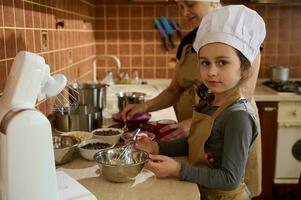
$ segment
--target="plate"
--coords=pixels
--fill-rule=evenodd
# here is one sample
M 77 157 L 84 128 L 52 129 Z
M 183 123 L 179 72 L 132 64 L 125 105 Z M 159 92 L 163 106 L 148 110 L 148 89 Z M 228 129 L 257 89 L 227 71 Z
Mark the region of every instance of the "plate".
M 147 113 L 142 115 L 136 116 L 135 116 L 129 120 L 127 121 L 130 122 L 146 122 L 150 120 L 151 116 L 149 113 Z M 123 122 L 123 120 L 120 113 L 114 113 L 112 116 L 113 120 L 117 121 L 118 122 Z

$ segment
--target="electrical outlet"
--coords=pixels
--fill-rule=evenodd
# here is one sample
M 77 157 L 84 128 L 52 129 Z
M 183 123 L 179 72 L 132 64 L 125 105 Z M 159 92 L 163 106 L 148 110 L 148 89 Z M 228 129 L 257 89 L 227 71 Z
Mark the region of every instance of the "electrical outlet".
M 41 43 L 42 49 L 43 51 L 48 50 L 48 32 L 46 30 L 42 30 L 41 33 Z

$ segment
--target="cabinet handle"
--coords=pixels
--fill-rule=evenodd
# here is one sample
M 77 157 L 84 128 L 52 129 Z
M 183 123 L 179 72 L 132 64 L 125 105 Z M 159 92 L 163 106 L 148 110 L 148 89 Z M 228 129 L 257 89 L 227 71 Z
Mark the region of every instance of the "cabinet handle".
M 275 111 L 278 109 L 275 107 L 265 107 L 264 106 L 263 111 L 270 112 Z
M 300 113 L 296 110 L 292 112 L 292 114 L 294 117 L 298 117 L 298 116 Z

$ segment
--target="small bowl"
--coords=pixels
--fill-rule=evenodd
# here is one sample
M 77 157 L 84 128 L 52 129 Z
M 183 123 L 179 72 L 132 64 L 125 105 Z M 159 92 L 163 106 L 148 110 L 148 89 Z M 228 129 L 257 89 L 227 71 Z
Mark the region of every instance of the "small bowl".
M 108 142 L 110 142 L 114 145 L 118 143 L 120 141 L 121 135 L 125 132 L 121 129 L 113 128 L 98 128 L 100 129 L 96 129 L 92 131 L 93 136 L 96 138 L 98 138 Z M 104 133 L 106 132 L 114 132 L 117 134 L 111 135 L 104 135 L 100 133 Z
M 61 134 L 64 135 L 71 136 L 73 137 L 78 141 L 80 142 L 86 140 L 92 139 L 93 135 L 92 133 L 84 131 L 70 131 L 72 132 L 66 132 Z
M 76 139 L 70 136 L 58 135 L 54 135 L 52 136 L 54 152 L 55 160 L 55 164 L 58 165 L 63 164 L 69 162 L 72 158 L 73 154 L 75 151 L 77 144 L 78 146 L 78 141 L 76 141 Z
M 121 139 L 123 139 L 125 141 L 131 139 L 134 133 L 134 131 L 128 131 L 130 132 L 125 132 L 121 135 Z M 143 134 L 147 136 L 152 140 L 156 139 L 155 138 L 155 134 L 150 132 L 145 131 L 141 131 L 138 135 L 138 138 Z
M 89 139 L 91 140 L 86 140 L 79 143 L 78 146 L 79 152 L 81 156 L 85 159 L 92 161 L 94 160 L 94 155 L 98 152 L 104 149 L 112 148 L 114 145 L 110 142 L 105 141 L 101 139 Z M 93 144 L 94 143 L 103 143 L 109 145 L 111 145 L 110 146 L 102 148 L 96 149 L 88 149 L 83 147 L 89 144 Z
M 98 163 L 100 169 L 101 169 L 103 177 L 108 180 L 114 182 L 127 182 L 133 180 L 140 172 L 143 168 L 145 164 L 148 159 L 148 153 L 144 151 L 140 150 L 133 150 L 130 155 L 130 158 L 131 162 L 127 162 L 129 157 L 127 157 L 127 161 L 123 162 L 115 159 L 121 154 L 119 153 L 123 152 L 123 148 L 111 148 L 113 149 L 108 149 L 102 150 L 95 154 L 94 157 L 95 161 Z

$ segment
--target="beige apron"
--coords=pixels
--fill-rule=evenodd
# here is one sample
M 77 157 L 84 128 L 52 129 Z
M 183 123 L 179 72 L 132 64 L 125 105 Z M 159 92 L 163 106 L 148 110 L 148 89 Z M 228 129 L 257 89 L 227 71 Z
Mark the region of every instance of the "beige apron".
M 184 89 L 184 90 L 175 106 L 174 106 L 178 121 L 182 121 L 184 120 L 192 117 L 193 107 L 195 104 L 195 97 L 194 86 L 195 84 L 200 82 L 200 79 L 198 67 L 198 60 L 197 55 L 193 50 L 193 48 L 191 44 L 189 44 L 184 46 L 182 52 L 180 60 L 178 62 L 176 67 L 178 71 L 177 72 L 176 79 L 180 87 Z
M 237 90 L 233 90 L 234 94 L 230 96 L 230 98 L 214 112 L 212 116 L 211 116 L 194 111 L 192 118 L 192 123 L 188 140 L 189 146 L 189 155 L 188 159 L 190 164 L 197 166 L 209 168 L 210 164 L 207 160 L 206 155 L 204 149 L 205 143 L 209 137 L 211 133 L 214 121 L 225 109 L 236 101 L 242 97 Z M 261 167 L 260 158 L 261 160 L 260 152 L 258 152 L 258 147 L 259 137 L 256 137 L 251 147 L 248 158 L 247 163 L 245 177 L 245 182 L 243 178 L 241 182 L 235 190 L 229 191 L 219 190 L 200 187 L 201 199 L 204 200 L 210 199 L 227 200 L 233 199 L 234 200 L 239 200 L 250 199 L 245 189 L 246 183 L 253 196 L 258 195 L 257 193 L 260 193 L 261 187 L 261 170 L 260 172 Z

